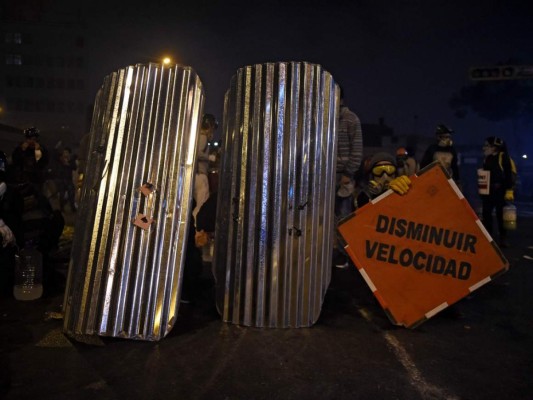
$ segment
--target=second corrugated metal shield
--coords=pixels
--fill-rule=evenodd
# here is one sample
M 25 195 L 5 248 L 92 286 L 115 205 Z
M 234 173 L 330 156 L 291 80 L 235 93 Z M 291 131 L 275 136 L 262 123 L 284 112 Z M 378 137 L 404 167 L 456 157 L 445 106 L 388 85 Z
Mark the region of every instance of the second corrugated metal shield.
M 216 277 L 217 306 L 224 321 L 255 327 L 310 327 L 318 318 L 331 275 L 331 255 L 333 243 L 333 207 L 335 178 L 336 126 L 339 92 L 332 76 L 319 65 L 302 62 L 256 64 L 241 68 L 233 78 L 225 99 L 223 156 L 221 164 L 215 244 L 214 269 Z

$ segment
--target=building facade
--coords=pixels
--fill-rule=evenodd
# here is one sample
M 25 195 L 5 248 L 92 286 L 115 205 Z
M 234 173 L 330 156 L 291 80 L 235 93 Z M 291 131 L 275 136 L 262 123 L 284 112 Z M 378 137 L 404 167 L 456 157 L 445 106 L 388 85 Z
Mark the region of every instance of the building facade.
M 43 0 L 3 0 L 0 16 L 0 123 L 21 129 L 31 126 L 37 127 L 48 142 L 59 141 L 69 145 L 77 142 L 88 129 L 87 125 L 89 105 L 87 89 L 87 71 L 86 46 L 84 34 L 85 28 L 76 5 L 64 4 L 60 7 L 56 2 L 47 2 Z

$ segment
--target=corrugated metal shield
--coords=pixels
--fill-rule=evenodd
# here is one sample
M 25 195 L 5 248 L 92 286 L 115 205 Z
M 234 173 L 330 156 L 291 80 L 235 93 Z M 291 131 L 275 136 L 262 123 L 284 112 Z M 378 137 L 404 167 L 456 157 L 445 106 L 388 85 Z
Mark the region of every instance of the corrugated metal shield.
M 310 327 L 318 318 L 331 275 L 331 257 L 333 242 L 336 134 L 339 93 L 332 76 L 318 65 L 301 62 L 252 65 L 241 68 L 233 78 L 225 99 L 223 152 L 218 199 L 214 265 L 216 279 L 217 305 L 224 321 L 255 327 Z
M 89 334 L 147 340 L 158 340 L 166 335 L 174 324 L 178 310 L 192 195 L 197 138 L 204 98 L 201 81 L 191 68 L 179 66 L 167 67 L 157 64 L 129 66 L 106 77 L 97 95 L 92 123 L 89 154 L 76 226 L 64 304 L 65 315 L 64 332 L 71 334 Z

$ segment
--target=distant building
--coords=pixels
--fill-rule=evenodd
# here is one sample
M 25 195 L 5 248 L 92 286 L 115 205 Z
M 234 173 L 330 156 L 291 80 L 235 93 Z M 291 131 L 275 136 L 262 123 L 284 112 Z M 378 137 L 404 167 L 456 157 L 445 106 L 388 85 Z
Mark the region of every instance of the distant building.
M 391 143 L 392 139 L 394 135 L 394 130 L 390 127 L 386 125 L 383 118 L 379 118 L 378 124 L 362 123 L 361 128 L 362 128 L 365 151 L 365 154 L 367 149 L 371 150 L 384 151 L 388 150 L 383 148 Z
M 364 148 L 364 152 L 365 156 L 369 156 L 377 152 L 384 151 L 395 155 L 397 147 L 406 147 L 410 154 L 419 161 L 423 153 L 429 144 L 435 142 L 433 137 L 411 134 L 401 135 L 395 136 L 393 128 L 386 125 L 384 118 L 379 118 L 378 123 L 376 124 L 363 123 L 362 125 Z
M 60 139 L 66 143 L 76 143 L 87 130 L 87 111 L 89 107 L 87 91 L 87 63 L 84 33 L 85 29 L 80 17 L 79 6 L 76 2 L 52 2 L 41 0 L 5 0 L 1 2 L 0 17 L 0 123 L 21 129 L 31 126 L 39 127 L 43 137 L 51 141 Z

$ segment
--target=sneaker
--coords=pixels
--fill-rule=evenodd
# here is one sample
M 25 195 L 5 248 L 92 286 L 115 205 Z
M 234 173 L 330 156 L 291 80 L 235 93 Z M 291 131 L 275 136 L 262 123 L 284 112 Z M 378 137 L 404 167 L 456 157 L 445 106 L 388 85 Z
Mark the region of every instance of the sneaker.
M 335 267 L 341 269 L 345 269 L 349 267 L 349 262 L 347 261 L 343 264 L 337 264 L 336 262 Z
M 342 254 L 338 254 L 335 258 L 334 263 L 335 267 L 341 269 L 343 269 L 348 268 L 349 264 L 348 260 L 346 256 Z

